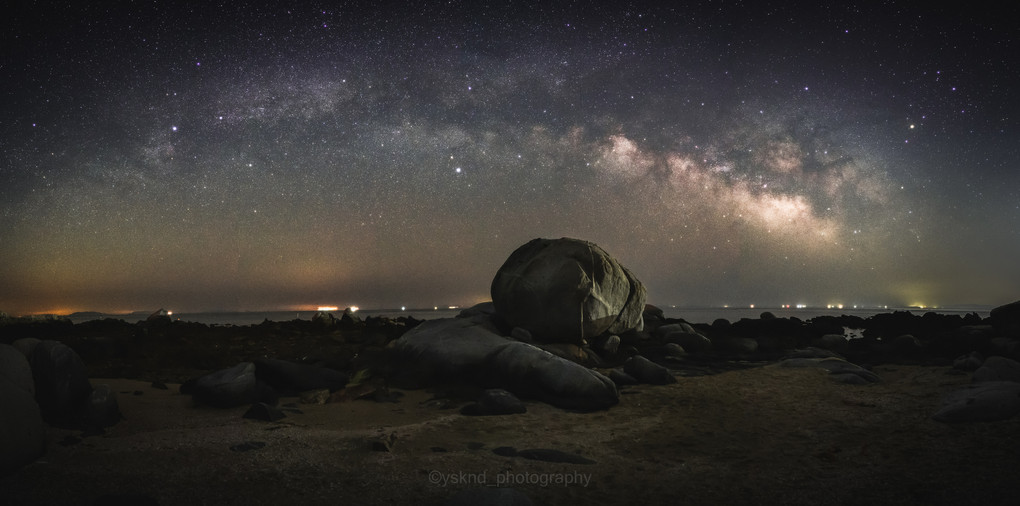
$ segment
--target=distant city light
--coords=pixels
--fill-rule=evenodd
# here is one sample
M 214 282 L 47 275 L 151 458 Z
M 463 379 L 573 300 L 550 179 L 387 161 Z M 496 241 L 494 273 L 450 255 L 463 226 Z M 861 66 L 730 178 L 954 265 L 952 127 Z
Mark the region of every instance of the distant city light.
M 406 310 L 406 306 L 401 306 L 401 311 L 405 311 Z
M 351 312 L 357 312 L 359 309 L 359 307 L 357 306 L 352 306 L 349 308 Z
M 338 310 L 338 306 L 319 306 L 316 311 L 334 311 Z

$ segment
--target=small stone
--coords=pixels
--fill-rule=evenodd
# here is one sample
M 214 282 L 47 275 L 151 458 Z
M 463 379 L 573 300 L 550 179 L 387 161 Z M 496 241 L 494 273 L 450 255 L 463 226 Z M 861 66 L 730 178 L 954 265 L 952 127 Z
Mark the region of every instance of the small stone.
M 317 390 L 313 390 L 301 392 L 299 395 L 299 402 L 303 404 L 326 404 L 330 397 L 330 391 L 327 389 L 321 389 Z
M 242 418 L 274 422 L 286 417 L 286 413 L 275 407 L 262 402 L 258 403 L 254 403 L 246 412 Z
M 518 398 L 508 391 L 501 389 L 490 389 L 483 392 L 476 402 L 465 406 L 461 410 L 462 414 L 470 416 L 486 416 L 516 414 L 524 413 L 527 411 L 525 405 Z

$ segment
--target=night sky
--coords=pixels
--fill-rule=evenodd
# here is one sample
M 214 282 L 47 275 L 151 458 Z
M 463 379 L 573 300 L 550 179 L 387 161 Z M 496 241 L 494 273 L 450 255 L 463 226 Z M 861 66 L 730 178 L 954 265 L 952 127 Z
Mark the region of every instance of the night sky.
M 843 2 L 676 2 L 677 6 L 550 2 L 395 2 L 385 8 L 334 2 L 262 4 L 147 1 L 110 9 L 108 1 L 8 8 L 0 64 L 0 309 L 12 314 L 80 311 L 301 309 L 323 305 L 377 308 L 465 305 L 486 300 L 493 275 L 513 249 L 535 237 L 572 237 L 595 241 L 633 271 L 658 305 L 888 304 L 899 305 L 1003 304 L 1020 298 L 1020 83 L 1015 4 L 972 12 L 970 3 L 944 8 L 888 2 L 870 8 Z

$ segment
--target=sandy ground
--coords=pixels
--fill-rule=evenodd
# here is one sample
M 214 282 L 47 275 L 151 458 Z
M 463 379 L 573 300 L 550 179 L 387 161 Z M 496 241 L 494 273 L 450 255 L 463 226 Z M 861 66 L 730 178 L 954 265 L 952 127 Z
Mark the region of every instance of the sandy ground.
M 91 504 L 106 494 L 144 494 L 164 505 L 207 504 L 440 504 L 458 491 L 475 486 L 515 486 L 538 504 L 878 504 L 1016 504 L 1020 499 L 1020 418 L 998 422 L 946 425 L 929 419 L 944 394 L 971 380 L 944 367 L 877 366 L 882 383 L 864 386 L 839 385 L 817 370 L 768 366 L 682 379 L 675 385 L 624 388 L 619 405 L 605 412 L 572 413 L 531 401 L 525 414 L 494 417 L 460 416 L 460 402 L 438 401 L 430 391 L 409 391 L 396 403 L 360 401 L 298 406 L 301 411 L 275 423 L 242 419 L 245 409 L 198 408 L 173 385 L 162 391 L 140 381 L 92 379 L 94 384 L 109 383 L 118 393 L 125 420 L 101 434 L 68 445 L 80 432 L 53 429 L 46 457 L 0 481 L 0 504 Z M 555 449 L 594 460 L 594 464 L 555 463 L 498 455 L 492 450 L 501 447 Z M 383 436 L 393 441 L 390 451 L 374 451 L 372 442 Z M 265 444 L 244 452 L 235 447 L 247 441 Z

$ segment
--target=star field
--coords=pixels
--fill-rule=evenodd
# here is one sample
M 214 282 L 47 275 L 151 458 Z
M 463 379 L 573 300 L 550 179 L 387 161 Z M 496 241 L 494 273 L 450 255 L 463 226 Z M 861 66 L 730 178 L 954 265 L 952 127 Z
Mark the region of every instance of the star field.
M 15 9 L 3 33 L 0 189 L 0 310 L 16 313 L 87 310 L 120 311 L 165 307 L 183 310 L 301 308 L 325 303 L 366 307 L 425 307 L 486 301 L 492 275 L 513 249 L 534 237 L 575 237 L 597 242 L 637 274 L 655 304 L 999 304 L 1017 299 L 1020 282 L 1020 184 L 1016 49 L 1015 6 L 981 13 L 928 7 L 705 2 L 669 8 L 653 4 L 413 2 L 382 7 L 251 4 L 219 6 L 156 2 L 130 8 L 27 6 Z

